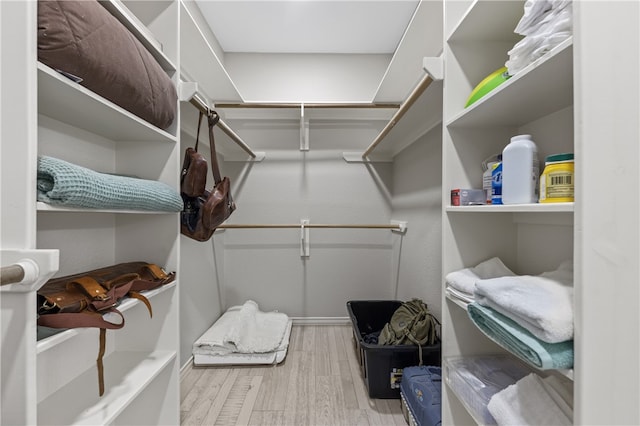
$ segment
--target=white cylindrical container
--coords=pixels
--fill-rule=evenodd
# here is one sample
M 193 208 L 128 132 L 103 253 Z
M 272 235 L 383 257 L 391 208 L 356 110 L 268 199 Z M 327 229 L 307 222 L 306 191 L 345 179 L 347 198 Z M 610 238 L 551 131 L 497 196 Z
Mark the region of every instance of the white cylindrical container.
M 504 148 L 502 156 L 502 200 L 503 204 L 519 204 L 536 203 L 538 199 L 539 162 L 537 154 L 537 146 L 528 134 L 513 136 L 510 143 Z

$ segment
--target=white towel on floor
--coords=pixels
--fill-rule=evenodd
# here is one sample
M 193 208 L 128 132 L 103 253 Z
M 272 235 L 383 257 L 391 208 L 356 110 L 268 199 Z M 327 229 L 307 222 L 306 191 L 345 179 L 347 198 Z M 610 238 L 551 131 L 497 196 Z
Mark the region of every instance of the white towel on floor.
M 474 267 L 464 269 L 452 272 L 446 275 L 445 280 L 447 284 L 456 289 L 467 294 L 473 294 L 475 289 L 475 282 L 481 279 L 486 279 L 507 276 L 511 276 L 515 275 L 510 269 L 506 267 L 498 257 L 494 257 L 484 261 Z
M 249 300 L 242 305 L 229 308 L 194 344 L 194 346 L 206 347 L 211 354 L 223 355 L 231 353 L 265 353 L 283 348 L 282 341 L 285 336 L 289 319 L 286 314 L 277 312 L 260 312 L 256 302 Z
M 572 420 L 560 409 L 549 395 L 540 377 L 532 373 L 512 385 L 493 395 L 488 404 L 487 408 L 496 421 L 498 425 L 529 425 L 550 426 L 573 425 Z
M 263 312 L 259 311 L 257 303 L 253 301 L 249 300 L 242 307 L 237 320 L 228 331 L 225 337 L 225 341 L 234 344 L 239 352 L 248 353 L 258 353 L 271 352 L 279 347 L 286 330 L 289 318 L 286 314 L 277 312 Z
M 489 307 L 508 317 L 529 331 L 536 337 L 544 342 L 553 343 L 564 342 L 573 338 L 573 272 L 571 262 L 565 262 L 557 270 L 544 273 L 538 276 L 531 276 L 527 275 L 495 278 L 477 281 L 475 287 L 475 300 L 481 305 Z

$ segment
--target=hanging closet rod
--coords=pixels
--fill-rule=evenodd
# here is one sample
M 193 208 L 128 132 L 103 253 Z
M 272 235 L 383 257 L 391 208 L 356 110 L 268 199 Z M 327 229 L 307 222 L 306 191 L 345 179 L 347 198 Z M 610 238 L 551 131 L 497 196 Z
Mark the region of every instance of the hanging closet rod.
M 297 224 L 222 224 L 217 227 L 221 229 L 251 229 L 255 228 L 262 229 L 285 228 L 325 228 L 348 229 L 348 228 L 355 229 L 380 229 L 403 230 L 403 227 L 399 224 L 305 224 L 303 225 L 299 223 Z
M 376 138 L 362 155 L 363 159 L 367 157 L 386 136 L 399 121 L 415 102 L 429 86 L 433 81 L 430 75 L 426 74 L 423 78 L 416 86 L 408 97 L 401 105 L 398 110 Z
M 305 109 L 318 108 L 379 108 L 399 108 L 401 104 L 395 103 L 269 103 L 252 102 L 248 103 L 224 103 L 216 104 L 216 107 L 221 108 L 299 108 L 303 106 Z
M 253 158 L 255 159 L 256 155 L 253 151 L 221 118 L 217 123 L 217 126 L 225 133 L 238 145 Z M 211 110 L 204 101 L 200 97 L 196 92 L 190 100 L 189 102 L 202 112 L 206 114 Z
M 21 282 L 25 276 L 25 271 L 21 265 L 14 264 L 12 265 L 0 268 L 0 286 Z

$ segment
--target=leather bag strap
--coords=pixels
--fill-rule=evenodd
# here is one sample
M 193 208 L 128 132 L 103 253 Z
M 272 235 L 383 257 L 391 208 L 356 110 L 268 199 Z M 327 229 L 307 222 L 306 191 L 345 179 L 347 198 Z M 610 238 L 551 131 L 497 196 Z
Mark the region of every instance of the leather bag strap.
M 112 329 L 121 329 L 125 323 L 124 317 L 121 312 L 114 308 L 101 312 L 91 312 L 87 311 L 78 313 L 59 313 L 47 315 L 40 315 L 37 321 L 38 325 L 54 328 L 77 328 L 86 327 Z M 121 317 L 122 322 L 117 324 L 106 321 L 102 315 L 108 312 L 113 313 Z
M 203 112 L 200 112 L 199 114 L 197 130 L 196 139 L 196 143 L 194 149 L 196 152 L 198 151 L 199 137 L 200 130 L 202 118 L 203 116 Z
M 216 111 L 210 110 L 208 114 L 208 120 L 209 136 L 211 155 L 212 172 L 214 179 L 214 184 L 216 185 L 222 181 L 216 154 L 214 135 L 213 128 L 218 122 L 220 118 Z
M 69 282 L 66 287 L 68 291 L 73 289 L 81 291 L 88 296 L 92 300 L 98 300 L 103 301 L 108 299 L 109 297 L 104 287 L 99 284 L 96 280 L 88 276 L 84 276 Z
M 136 291 L 131 291 L 128 293 L 129 297 L 137 299 L 144 303 L 145 307 L 146 306 L 150 316 L 152 318 L 153 314 L 152 309 L 152 307 L 148 299 L 143 295 Z
M 106 345 L 106 329 L 102 328 L 101 327 L 99 337 L 99 351 L 98 356 L 96 361 L 98 376 L 99 392 L 99 396 L 102 396 L 104 393 L 104 371 L 103 358 L 105 353 Z

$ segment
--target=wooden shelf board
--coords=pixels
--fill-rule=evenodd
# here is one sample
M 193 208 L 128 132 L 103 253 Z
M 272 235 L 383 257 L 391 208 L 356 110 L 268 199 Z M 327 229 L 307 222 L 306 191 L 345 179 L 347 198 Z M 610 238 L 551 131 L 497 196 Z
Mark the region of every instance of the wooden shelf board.
M 81 213 L 106 213 L 129 214 L 178 214 L 181 212 L 152 211 L 140 210 L 128 210 L 106 209 L 98 209 L 82 208 L 70 207 L 56 206 L 41 202 L 37 202 L 37 211 L 42 212 L 58 212 Z
M 115 141 L 151 141 L 176 143 L 177 137 L 165 131 L 158 128 L 80 85 L 63 76 L 48 66 L 38 62 L 38 95 L 39 113 L 54 119 L 96 134 Z
M 100 3 L 125 26 L 143 45 L 156 60 L 163 70 L 170 72 L 176 71 L 176 67 L 172 61 L 166 56 L 162 49 L 162 45 L 153 35 L 149 30 L 125 5 L 121 0 L 105 0 Z
M 573 104 L 573 80 L 572 76 L 573 60 L 573 40 L 570 38 L 502 84 L 485 96 L 453 117 L 446 125 L 450 128 L 488 127 L 503 126 L 519 126 L 569 106 Z
M 205 96 L 209 97 L 213 102 L 242 102 L 242 98 L 222 63 L 185 6 L 181 4 L 180 16 L 181 42 L 180 50 L 181 54 L 181 74 L 187 76 L 199 85 Z
M 97 374 L 95 368 L 90 369 L 38 404 L 38 411 L 41 415 L 41 421 L 45 423 L 74 425 L 87 424 L 111 424 L 126 408 L 164 369 L 168 368 L 175 359 L 177 355 L 176 351 L 157 351 L 149 352 L 117 351 L 104 358 L 105 384 L 105 393 L 101 398 L 98 394 L 97 383 Z
M 444 209 L 448 212 L 462 213 L 477 212 L 489 213 L 516 212 L 536 213 L 549 212 L 561 212 L 572 213 L 574 210 L 574 203 L 555 203 L 539 204 L 524 204 L 502 205 L 485 205 L 463 206 L 449 206 Z
M 86 328 L 76 328 L 74 329 L 69 329 L 53 331 L 57 334 L 53 334 L 37 342 L 36 347 L 36 353 L 40 354 L 67 341 L 77 335 L 94 329 Z M 154 297 L 176 286 L 177 280 L 174 281 L 161 287 L 145 292 L 141 292 L 146 298 L 150 300 Z M 131 298 L 126 298 L 117 308 L 120 312 L 124 312 L 142 303 L 142 302 L 137 299 Z
M 516 42 L 523 37 L 513 32 L 517 24 L 524 13 L 524 0 L 501 1 L 491 0 L 475 0 L 446 40 L 450 43 L 454 42 L 473 41 L 493 41 L 498 40 L 509 41 L 504 38 L 506 34 L 511 34 L 510 40 Z

